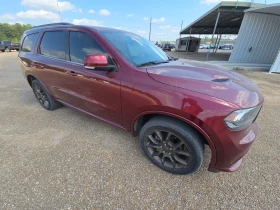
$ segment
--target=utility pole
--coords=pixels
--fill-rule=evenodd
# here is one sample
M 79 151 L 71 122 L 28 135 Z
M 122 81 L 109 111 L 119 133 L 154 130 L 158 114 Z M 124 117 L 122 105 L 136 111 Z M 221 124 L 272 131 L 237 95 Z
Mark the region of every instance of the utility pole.
M 150 25 L 149 38 L 149 42 L 150 40 L 151 34 L 151 30 L 152 18 L 150 18 Z
M 181 33 L 183 24 L 183 20 L 182 19 L 181 25 L 180 38 L 181 40 Z
M 235 10 L 238 6 L 238 0 L 237 0 Z

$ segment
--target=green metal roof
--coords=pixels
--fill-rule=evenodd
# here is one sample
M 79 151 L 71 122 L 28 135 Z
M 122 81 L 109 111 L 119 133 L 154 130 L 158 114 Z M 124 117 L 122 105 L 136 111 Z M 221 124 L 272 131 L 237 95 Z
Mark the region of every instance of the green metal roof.
M 244 15 L 244 10 L 251 8 L 259 8 L 264 6 L 264 4 L 260 4 L 247 2 L 229 1 L 223 1 L 217 5 L 199 18 L 195 21 L 183 29 L 180 33 L 183 34 L 189 34 L 192 27 L 192 34 L 212 34 L 213 32 L 218 12 L 220 12 L 220 16 L 215 35 L 216 34 L 238 34 Z

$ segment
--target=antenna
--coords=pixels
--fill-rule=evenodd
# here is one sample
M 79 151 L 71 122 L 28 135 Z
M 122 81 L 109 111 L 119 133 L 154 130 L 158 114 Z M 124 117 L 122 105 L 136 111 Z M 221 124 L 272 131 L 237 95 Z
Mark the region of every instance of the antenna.
M 149 38 L 149 42 L 150 40 L 151 34 L 152 20 L 152 16 L 150 19 L 150 25 Z
M 59 7 L 58 2 L 59 1 L 55 1 L 57 2 L 57 6 L 58 12 L 61 22 L 62 22 L 62 20 Z

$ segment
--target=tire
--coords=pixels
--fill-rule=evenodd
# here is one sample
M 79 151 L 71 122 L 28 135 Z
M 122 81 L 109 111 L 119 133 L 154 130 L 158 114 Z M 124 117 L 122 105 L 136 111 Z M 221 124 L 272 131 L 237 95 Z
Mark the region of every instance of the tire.
M 202 137 L 198 134 L 196 130 L 184 123 L 178 120 L 171 118 L 163 116 L 157 116 L 148 121 L 143 127 L 140 132 L 139 138 L 141 150 L 152 163 L 156 165 L 160 168 L 170 173 L 177 174 L 190 174 L 194 173 L 199 170 L 203 162 L 204 152 L 204 145 Z
M 1 50 L 3 52 L 6 50 Z
M 38 80 L 33 80 L 32 83 L 32 87 L 34 94 L 38 101 L 42 106 L 44 108 L 47 110 L 54 110 L 60 107 L 61 105 L 60 103 L 52 99 L 52 98 L 47 91 L 43 86 Z

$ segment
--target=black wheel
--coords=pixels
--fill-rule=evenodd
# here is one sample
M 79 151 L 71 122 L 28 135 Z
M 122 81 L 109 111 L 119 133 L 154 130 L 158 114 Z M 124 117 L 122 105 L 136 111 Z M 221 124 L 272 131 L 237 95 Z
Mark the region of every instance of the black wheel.
M 141 148 L 150 161 L 162 169 L 168 172 L 175 174 L 191 174 L 197 171 L 201 166 L 203 161 L 204 151 L 204 144 L 202 138 L 194 129 L 182 122 L 175 119 L 161 116 L 153 118 L 146 123 L 141 130 L 139 138 Z
M 33 80 L 32 83 L 32 88 L 35 96 L 39 102 L 43 107 L 44 108 L 48 110 L 53 110 L 61 106 L 61 104 L 60 103 L 53 100 L 46 90 L 41 84 L 38 80 Z
M 3 52 L 6 50 L 1 50 Z

